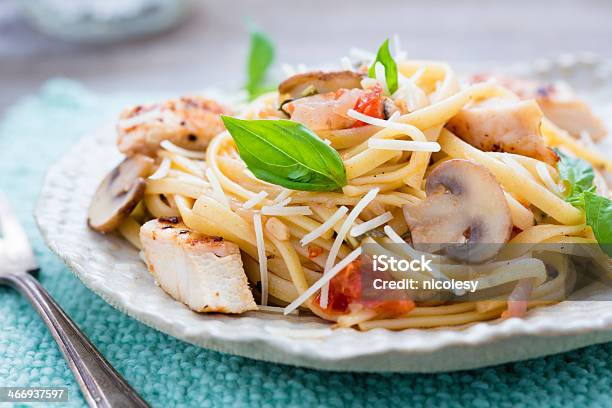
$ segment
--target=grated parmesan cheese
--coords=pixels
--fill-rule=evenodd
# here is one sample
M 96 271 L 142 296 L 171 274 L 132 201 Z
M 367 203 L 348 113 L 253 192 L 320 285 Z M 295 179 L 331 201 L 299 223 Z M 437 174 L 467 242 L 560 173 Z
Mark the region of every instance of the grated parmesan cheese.
M 149 175 L 149 179 L 154 180 L 156 180 L 164 178 L 168 176 L 171 164 L 171 160 L 168 158 L 164 158 L 161 163 L 157 170 L 150 176 Z
M 411 246 L 403 239 L 397 233 L 392 227 L 388 225 L 384 227 L 384 231 L 389 238 L 393 243 L 399 244 L 406 245 L 409 250 L 410 255 L 412 256 L 416 256 L 417 252 L 413 250 Z
M 312 215 L 312 210 L 307 206 L 301 206 L 287 207 L 275 205 L 273 206 L 263 206 L 261 210 L 262 215 L 279 216 L 307 215 Z
M 182 171 L 170 169 L 168 173 L 168 177 L 175 178 L 178 180 L 184 181 L 193 184 L 203 187 L 207 187 L 211 185 L 202 178 L 200 178 L 191 174 L 186 173 Z
M 221 204 L 227 208 L 230 208 L 229 200 L 225 194 L 217 178 L 212 169 L 208 168 L 206 171 L 206 176 L 211 184 L 212 190 L 212 197 Z
M 322 277 L 284 309 L 284 314 L 287 315 L 297 308 L 312 296 L 320 289 L 328 285 L 329 281 L 348 265 L 361 255 L 362 251 L 361 246 L 350 253 L 342 260 L 327 272 Z M 328 305 L 320 307 L 324 308 Z
M 409 111 L 413 112 L 426 106 L 430 103 L 424 91 L 414 83 L 412 79 L 401 78 L 400 84 L 400 88 L 393 94 L 393 99 L 401 99 L 405 100 Z
M 376 118 L 372 117 L 356 111 L 353 108 L 347 111 L 347 116 L 365 123 L 376 126 L 396 130 L 403 132 L 414 140 L 425 141 L 426 139 L 422 131 L 416 127 L 408 124 Z
M 178 168 L 195 176 L 201 178 L 205 178 L 205 168 L 197 164 L 203 162 L 199 161 L 195 161 L 179 154 L 166 151 L 161 151 L 157 154 L 163 157 L 168 157 Z M 175 170 L 170 170 L 171 173 Z
M 342 243 L 345 239 L 349 230 L 358 217 L 370 202 L 372 202 L 380 190 L 378 187 L 371 190 L 355 205 L 342 224 L 333 243 L 326 261 L 324 270 L 324 274 L 329 272 L 328 271 L 332 268 Z M 321 292 L 320 304 L 322 308 L 326 308 L 328 303 L 329 285 L 324 285 Z
M 394 52 L 394 57 L 396 61 L 402 61 L 406 59 L 406 52 L 402 50 L 401 45 L 399 34 L 395 33 L 392 38 L 393 38 Z
M 375 67 L 375 73 L 376 79 L 381 85 L 385 94 L 389 95 L 390 93 L 386 79 L 384 66 L 380 62 L 376 62 Z
M 268 299 L 268 282 L 267 259 L 265 251 L 265 244 L 263 234 L 261 214 L 257 211 L 253 216 L 253 221 L 255 233 L 259 264 L 260 276 L 262 288 L 261 297 L 261 305 L 266 307 Z
M 342 206 L 330 217 L 321 225 L 305 235 L 303 237 L 300 241 L 301 246 L 304 246 L 315 240 L 325 233 L 330 229 L 348 212 L 348 207 Z
M 280 203 L 287 199 L 292 193 L 292 190 L 287 189 L 283 189 L 276 197 L 274 200 L 275 203 L 280 205 Z
M 360 82 L 361 85 L 363 89 L 367 89 L 375 87 L 377 84 L 378 86 L 378 82 L 375 78 L 365 77 Z
M 389 122 L 393 122 L 398 118 L 401 116 L 401 115 L 399 110 L 398 110 L 394 112 L 388 119 Z
M 280 208 L 285 207 L 291 202 L 292 198 L 290 197 L 288 197 L 283 200 L 272 205 L 271 207 L 275 207 Z
M 161 147 L 166 150 L 173 153 L 190 158 L 205 160 L 206 158 L 206 153 L 202 152 L 185 149 L 177 146 L 168 140 L 165 140 L 160 143 Z
M 370 220 L 356 226 L 351 229 L 350 234 L 353 237 L 357 237 L 386 223 L 392 220 L 394 218 L 390 212 L 386 212 Z
M 243 202 L 242 208 L 245 209 L 250 209 L 257 205 L 258 204 L 268 196 L 266 195 L 268 195 L 266 191 L 260 191 L 260 192 L 256 194 L 244 203 Z

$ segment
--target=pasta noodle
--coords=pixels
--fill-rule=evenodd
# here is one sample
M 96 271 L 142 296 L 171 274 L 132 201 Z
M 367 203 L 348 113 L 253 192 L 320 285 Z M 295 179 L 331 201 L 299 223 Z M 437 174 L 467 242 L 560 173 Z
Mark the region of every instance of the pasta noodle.
M 585 224 L 585 213 L 564 200 L 558 170 L 549 163 L 517 153 L 483 151 L 449 130 L 448 122 L 472 104 L 499 98 L 516 102 L 518 97 L 500 85 L 488 82 L 461 87 L 452 69 L 442 62 L 398 60 L 400 79 L 397 90 L 390 96 L 383 64 L 376 64 L 376 77 L 362 80 L 362 87 L 384 90 L 399 108 L 384 117 L 375 117 L 352 108 L 341 119 L 358 124 L 347 128 L 313 130 L 317 135 L 339 153 L 344 165 L 347 183 L 340 191 L 295 191 L 258 179 L 247 168 L 229 131 L 224 131 L 212 139 L 205 152 L 187 150 L 165 140 L 156 155 L 156 171 L 146 181 L 143 201 L 147 214 L 156 218 L 179 216 L 188 228 L 203 234 L 219 236 L 238 245 L 243 253 L 244 268 L 250 282 L 258 287 L 261 303 L 307 309 L 324 319 L 336 321 L 339 327 L 356 327 L 362 330 L 384 328 L 393 330 L 462 325 L 499 318 L 508 305 L 508 296 L 519 281 L 526 280 L 534 285 L 529 308 L 562 300 L 574 273 L 559 249 L 552 249 L 545 258 L 534 255 L 533 246 L 572 243 L 594 244 L 593 233 Z M 478 291 L 497 296 L 460 302 L 418 300 L 400 314 L 390 316 L 375 308 L 359 305 L 339 313 L 328 306 L 331 287 L 329 271 L 343 275 L 336 267 L 349 257 L 355 258 L 367 242 L 381 254 L 394 254 L 415 260 L 424 253 L 403 242 L 408 229 L 403 214 L 403 207 L 421 204 L 427 198 L 426 181 L 440 167 L 455 159 L 465 160 L 484 166 L 502 188 L 514 231 L 495 262 L 467 267 L 444 255 L 430 255 L 437 262 L 432 274 L 392 272 L 394 279 L 413 278 L 422 282 L 434 278 L 445 281 L 471 278 L 478 282 Z M 544 117 L 541 124 L 541 132 L 549 146 L 560 146 L 601 168 L 612 171 L 612 160 L 576 140 Z M 278 92 L 269 92 L 247 104 L 239 115 L 246 119 L 277 119 L 285 116 L 278 108 L 282 100 Z M 137 233 L 144 218 L 132 215 L 122 223 L 118 231 L 137 248 L 143 249 Z M 559 275 L 551 279 L 547 271 L 548 264 L 555 264 Z M 321 293 L 307 298 L 314 285 L 320 285 Z

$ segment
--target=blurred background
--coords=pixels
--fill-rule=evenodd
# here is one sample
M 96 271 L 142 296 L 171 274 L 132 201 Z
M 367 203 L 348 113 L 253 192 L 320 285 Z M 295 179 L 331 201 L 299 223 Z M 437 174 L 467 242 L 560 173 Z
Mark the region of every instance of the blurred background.
M 44 81 L 52 77 L 66 77 L 80 81 L 95 91 L 163 91 L 181 92 L 221 83 L 244 81 L 245 61 L 248 45 L 247 22 L 252 21 L 270 35 L 277 47 L 277 62 L 315 64 L 339 60 L 353 45 L 374 51 L 384 37 L 397 33 L 410 57 L 444 59 L 456 63 L 479 61 L 513 62 L 517 60 L 528 61 L 578 52 L 597 58 L 609 58 L 611 53 L 612 23 L 612 2 L 608 0 L 569 1 L 565 0 L 464 1 L 448 0 L 414 1 L 388 0 L 384 2 L 332 0 L 285 1 L 267 0 L 235 0 L 229 1 L 177 0 L 0 0 L 0 114 L 22 95 L 35 92 Z

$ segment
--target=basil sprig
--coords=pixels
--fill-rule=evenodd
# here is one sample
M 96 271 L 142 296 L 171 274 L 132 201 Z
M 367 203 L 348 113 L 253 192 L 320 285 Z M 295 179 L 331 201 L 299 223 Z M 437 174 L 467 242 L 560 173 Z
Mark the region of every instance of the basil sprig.
M 554 149 L 560 160 L 558 164 L 558 169 L 561 180 L 564 181 L 567 188 L 567 194 L 565 200 L 575 206 L 580 208 L 584 208 L 583 200 L 584 192 L 595 192 L 595 187 L 593 184 L 595 176 L 594 170 L 590 164 L 583 160 L 569 156 L 557 149 Z
M 337 151 L 325 143 L 311 131 L 297 122 L 286 120 L 244 120 L 226 116 L 222 116 L 226 128 L 232 136 L 238 148 L 239 154 L 251 172 L 261 180 L 295 190 L 314 191 L 337 191 L 347 184 L 346 174 L 343 162 Z
M 612 202 L 609 198 L 598 195 L 591 192 L 586 192 L 584 195 L 585 208 L 587 224 L 591 226 L 598 241 L 608 256 L 612 257 Z
M 376 78 L 376 74 L 375 67 L 377 62 L 379 62 L 385 67 L 385 77 L 390 94 L 392 94 L 396 92 L 398 88 L 398 70 L 397 65 L 390 52 L 389 47 L 389 40 L 386 39 L 379 49 L 374 61 L 371 65 L 368 72 L 368 76 L 372 78 Z
M 264 93 L 273 89 L 273 87 L 266 87 L 264 84 L 267 72 L 274 60 L 275 55 L 274 44 L 266 34 L 254 28 L 251 30 L 250 49 L 247 66 L 247 82 L 245 86 L 251 100 Z
M 595 176 L 594 170 L 590 164 L 583 160 L 569 156 L 557 149 L 554 149 L 560 159 L 557 165 L 561 181 L 562 180 L 567 188 L 565 200 L 577 208 L 584 210 L 587 224 L 591 227 L 598 242 L 607 255 L 612 257 L 612 200 L 606 197 L 602 196 L 596 194 L 596 189 L 593 183 Z

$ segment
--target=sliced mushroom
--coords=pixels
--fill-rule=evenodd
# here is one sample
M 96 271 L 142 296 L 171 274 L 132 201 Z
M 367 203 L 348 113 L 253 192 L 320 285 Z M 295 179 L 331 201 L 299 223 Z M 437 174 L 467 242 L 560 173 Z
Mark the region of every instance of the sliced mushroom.
M 405 205 L 404 215 L 410 230 L 413 244 L 418 249 L 427 251 L 433 248 L 445 248 L 447 255 L 457 260 L 473 263 L 482 262 L 495 256 L 501 248 L 502 244 L 508 241 L 512 228 L 511 214 L 502 189 L 492 174 L 483 166 L 470 161 L 455 159 L 443 163 L 433 170 L 427 179 L 426 186 L 427 198 L 416 205 Z
M 146 185 L 144 178 L 150 174 L 153 166 L 154 160 L 146 156 L 138 154 L 127 158 L 111 171 L 102 181 L 92 199 L 88 213 L 88 223 L 91 228 L 102 233 L 108 233 L 118 228 L 121 224 L 134 209 L 138 203 L 143 198 Z
M 316 71 L 298 74 L 287 79 L 279 85 L 278 90 L 281 97 L 281 104 L 287 100 L 299 98 L 316 94 L 331 92 L 341 89 L 346 89 L 361 88 L 362 75 L 355 72 L 346 70 L 347 71 L 338 71 L 330 72 Z

